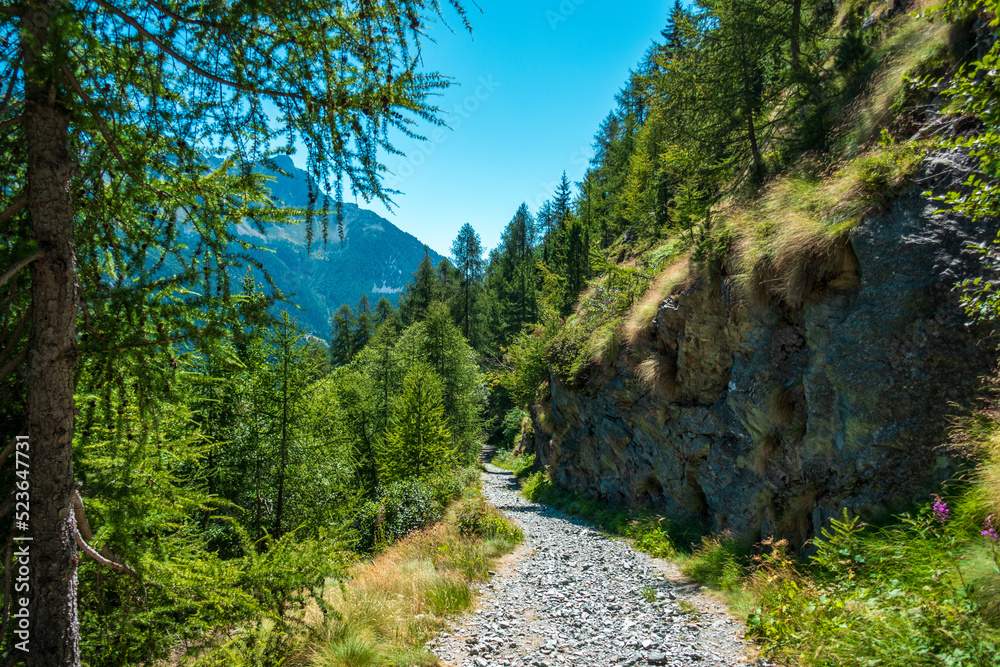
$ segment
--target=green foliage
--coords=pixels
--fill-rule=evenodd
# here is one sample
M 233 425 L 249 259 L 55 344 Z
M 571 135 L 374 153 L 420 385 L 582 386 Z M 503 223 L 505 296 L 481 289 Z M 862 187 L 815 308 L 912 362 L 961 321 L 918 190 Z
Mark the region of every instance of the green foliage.
M 658 558 L 669 558 L 677 555 L 677 550 L 669 533 L 662 528 L 658 526 L 652 530 L 640 531 L 635 531 L 639 534 L 635 542 L 636 547 L 642 551 Z
M 700 545 L 682 564 L 681 570 L 685 575 L 719 590 L 734 591 L 742 587 L 749 560 L 749 550 L 747 546 L 730 535 L 723 534 L 703 537 Z
M 1000 107 L 1000 98 L 995 81 L 1000 65 L 1000 44 L 994 39 L 989 51 L 981 58 L 962 67 L 942 93 L 952 100 L 948 110 L 956 115 L 973 117 L 983 125 L 982 131 L 941 141 L 942 146 L 964 150 L 979 161 L 977 172 L 970 174 L 960 190 L 948 192 L 938 199 L 974 221 L 1000 216 Z M 995 247 L 999 241 L 995 239 L 992 245 L 980 244 L 977 249 L 982 259 L 985 276 L 965 280 L 959 286 L 964 292 L 963 303 L 969 316 L 978 321 L 994 321 L 1000 311 L 1000 300 L 993 277 L 1000 271 L 1000 256 Z M 976 4 L 961 0 L 952 0 L 944 5 L 946 15 L 969 16 L 985 9 L 990 20 L 988 25 L 995 31 L 1000 22 L 1000 5 L 994 0 Z
M 757 608 L 748 619 L 749 634 L 761 641 L 769 652 L 806 665 L 914 664 L 919 665 L 995 665 L 1000 644 L 1000 617 L 993 602 L 1000 580 L 986 565 L 990 557 L 983 539 L 961 515 L 960 497 L 923 507 L 917 515 L 900 515 L 897 524 L 874 530 L 847 515 L 833 521 L 816 542 L 817 553 L 811 562 L 795 566 L 778 545 L 772 554 L 758 558 L 758 569 L 749 583 L 757 599 Z
M 500 538 L 516 544 L 521 542 L 524 536 L 522 530 L 499 512 L 496 508 L 481 499 L 477 499 L 464 504 L 456 515 L 456 524 L 462 537 L 495 538 Z
M 496 376 L 496 381 L 506 390 L 516 405 L 523 406 L 529 405 L 539 398 L 542 385 L 549 379 L 549 365 L 544 331 L 530 328 L 525 328 L 506 349 L 505 361 L 507 365 Z
M 392 424 L 386 436 L 385 450 L 381 459 L 383 479 L 395 481 L 412 476 L 421 477 L 448 466 L 453 453 L 451 449 L 451 434 L 445 418 L 440 382 L 432 371 L 426 365 L 418 364 L 411 369 L 404 379 L 402 392 L 394 404 Z
M 344 576 L 349 559 L 346 540 L 323 529 L 310 536 L 289 533 L 278 539 L 255 540 L 245 528 L 223 516 L 228 505 L 209 496 L 190 478 L 193 471 L 203 469 L 209 449 L 202 440 L 186 434 L 190 423 L 183 405 L 161 404 L 160 423 L 141 439 L 118 438 L 117 432 L 94 426 L 85 447 L 84 470 L 93 496 L 84 500 L 95 531 L 95 547 L 109 549 L 136 569 L 138 578 L 110 571 L 89 560 L 81 563 L 80 576 L 82 627 L 89 665 L 105 665 L 143 662 L 165 656 L 181 639 L 194 649 L 204 645 L 219 627 L 242 627 L 227 650 L 236 651 L 247 634 L 265 626 L 281 630 L 268 637 L 276 643 L 257 646 L 270 656 L 288 648 L 280 639 L 295 625 L 294 614 L 322 592 L 328 580 Z M 209 549 L 213 532 L 203 530 L 201 512 L 211 512 L 230 526 L 225 558 Z M 137 429 L 138 413 L 129 409 L 122 427 Z
M 426 602 L 431 613 L 440 616 L 451 615 L 469 608 L 473 599 L 472 591 L 466 582 L 452 579 L 442 579 L 427 589 L 424 594 Z
M 524 480 L 521 485 L 521 491 L 525 498 L 538 502 L 544 502 L 547 492 L 554 487 L 542 471 L 538 471 L 531 475 Z
M 485 343 L 485 296 L 483 288 L 483 282 L 486 263 L 483 258 L 483 248 L 479 236 L 470 224 L 466 223 L 460 230 L 452 246 L 452 253 L 456 262 L 456 267 L 461 275 L 461 283 L 453 311 L 464 336 L 472 348 L 479 350 Z
M 505 445 L 504 449 L 513 449 L 517 439 L 521 432 L 523 423 L 526 419 L 530 419 L 528 412 L 520 408 L 515 408 L 505 413 L 502 423 L 503 440 Z
M 440 519 L 443 514 L 443 507 L 435 497 L 434 489 L 425 480 L 407 479 L 390 483 L 380 489 L 375 498 L 360 507 L 351 525 L 357 536 L 356 549 L 364 553 L 381 550 L 413 531 L 427 526 Z
M 491 463 L 496 466 L 510 471 L 514 474 L 516 478 L 523 478 L 528 476 L 534 467 L 535 456 L 534 454 L 516 457 L 509 451 L 505 450 L 498 453 L 494 458 Z

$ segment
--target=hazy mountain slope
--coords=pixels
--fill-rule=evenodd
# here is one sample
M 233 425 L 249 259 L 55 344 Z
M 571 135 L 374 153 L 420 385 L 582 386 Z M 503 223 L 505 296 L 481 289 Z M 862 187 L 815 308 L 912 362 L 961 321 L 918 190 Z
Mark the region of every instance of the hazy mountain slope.
M 290 309 L 304 327 L 325 339 L 328 335 L 330 315 L 344 303 L 355 304 L 363 293 L 367 293 L 373 305 L 383 294 L 395 303 L 399 292 L 412 277 L 424 253 L 424 245 L 417 239 L 371 211 L 344 203 L 344 239 L 342 245 L 338 237 L 334 215 L 330 216 L 329 239 L 324 249 L 321 235 L 317 229 L 311 251 L 307 252 L 305 225 L 268 228 L 266 238 L 244 224 L 239 233 L 270 251 L 250 253 L 263 263 L 279 288 L 291 296 L 293 302 L 304 310 Z M 275 162 L 295 178 L 267 172 L 276 179 L 271 188 L 274 195 L 290 206 L 306 206 L 308 193 L 305 172 L 296 168 L 289 157 L 280 157 Z M 443 258 L 430 249 L 430 256 L 436 265 Z M 288 307 L 284 304 L 278 304 L 276 312 Z

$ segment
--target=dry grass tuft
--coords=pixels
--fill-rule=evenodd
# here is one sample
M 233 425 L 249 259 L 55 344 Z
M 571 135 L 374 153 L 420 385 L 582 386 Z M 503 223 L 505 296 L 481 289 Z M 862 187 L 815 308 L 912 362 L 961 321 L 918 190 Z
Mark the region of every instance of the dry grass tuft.
M 513 539 L 500 536 L 480 538 L 463 536 L 454 522 L 455 508 L 449 514 L 450 520 L 406 537 L 367 564 L 359 565 L 354 578 L 327 596 L 326 601 L 336 612 L 317 633 L 312 658 L 313 667 L 373 667 L 386 664 L 436 665 L 436 658 L 422 649 L 423 644 L 434 633 L 444 629 L 447 616 L 468 609 L 475 599 L 469 581 L 485 579 L 492 560 L 514 548 Z
M 556 426 L 555 421 L 551 413 L 551 404 L 547 401 L 540 401 L 536 403 L 537 411 L 537 423 L 542 432 L 550 436 L 555 432 Z
M 622 325 L 622 334 L 625 345 L 634 350 L 646 349 L 651 342 L 653 334 L 652 323 L 663 300 L 672 294 L 680 292 L 690 286 L 693 281 L 690 258 L 685 257 L 670 264 L 657 275 L 644 295 L 628 312 Z
M 794 416 L 796 400 L 794 392 L 789 388 L 785 386 L 779 386 L 771 393 L 768 403 L 768 416 L 771 423 L 775 426 L 784 429 L 791 426 Z
M 662 396 L 668 398 L 674 395 L 676 388 L 677 363 L 675 359 L 654 354 L 654 355 L 642 361 L 635 369 L 635 375 L 642 385 L 651 391 L 657 392 Z
M 621 347 L 620 334 L 615 322 L 609 322 L 598 327 L 588 339 L 586 345 L 586 357 L 591 365 L 602 366 L 613 363 L 619 352 Z
M 754 470 L 760 475 L 764 475 L 766 473 L 770 463 L 781 451 L 782 441 L 782 436 L 780 431 L 776 429 L 769 432 L 758 441 L 754 450 L 753 457 Z
M 872 75 L 866 89 L 846 111 L 841 133 L 848 148 L 856 152 L 877 139 L 881 130 L 892 122 L 894 111 L 893 105 L 908 84 L 902 77 L 924 62 L 940 56 L 947 48 L 952 27 L 945 21 L 930 22 L 925 19 L 917 18 L 907 12 L 893 19 L 890 37 L 880 46 L 875 56 L 879 66 Z M 922 9 L 934 4 L 933 0 L 921 0 L 910 11 Z
M 1000 515 L 1000 428 L 991 433 L 983 445 L 983 456 L 978 473 L 981 489 L 986 502 L 992 511 Z
M 768 308 L 779 303 L 799 309 L 812 294 L 828 290 L 843 291 L 854 289 L 860 284 L 860 268 L 850 241 L 851 232 L 864 217 L 885 209 L 906 185 L 922 160 L 923 148 L 918 143 L 886 146 L 844 164 L 830 175 L 817 174 L 813 166 L 776 180 L 756 202 L 724 211 L 725 222 L 736 238 L 735 250 L 738 284 L 750 303 L 760 308 Z

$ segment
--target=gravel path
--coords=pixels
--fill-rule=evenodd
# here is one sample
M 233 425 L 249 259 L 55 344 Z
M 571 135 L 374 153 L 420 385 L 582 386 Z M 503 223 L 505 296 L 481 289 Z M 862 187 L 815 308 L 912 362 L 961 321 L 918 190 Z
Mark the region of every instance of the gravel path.
M 491 582 L 482 587 L 479 610 L 456 621 L 451 633 L 443 633 L 428 646 L 444 664 L 462 667 L 606 667 L 614 665 L 698 665 L 702 667 L 745 665 L 750 658 L 740 625 L 691 586 L 665 580 L 668 564 L 635 551 L 624 541 L 601 536 L 590 524 L 520 497 L 516 481 L 507 471 L 488 465 L 483 477 L 485 497 L 519 523 L 526 533 L 525 543 L 505 562 Z M 702 613 L 688 613 L 697 606 Z

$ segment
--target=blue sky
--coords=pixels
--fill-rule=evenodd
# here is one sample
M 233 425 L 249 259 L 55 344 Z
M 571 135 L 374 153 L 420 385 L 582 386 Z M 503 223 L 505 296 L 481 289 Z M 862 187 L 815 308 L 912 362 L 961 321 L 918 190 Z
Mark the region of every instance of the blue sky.
M 421 128 L 429 142 L 396 141 L 407 157 L 390 156 L 385 162 L 392 172 L 385 183 L 405 193 L 394 197 L 397 206 L 391 214 L 379 205 L 356 202 L 377 212 L 442 254 L 450 255 L 451 242 L 464 222 L 472 223 L 488 249 L 499 243 L 500 233 L 523 201 L 534 211 L 553 192 L 564 169 L 572 182 L 581 180 L 590 158 L 592 139 L 627 77 L 664 26 L 672 0 L 477 0 L 482 14 L 467 1 L 474 34 L 463 31 L 457 20 L 453 21 L 454 34 L 438 25 L 430 31 L 435 43 L 425 42 L 423 52 L 426 68 L 453 77 L 456 82 L 435 101 L 450 129 Z M 295 155 L 296 162 L 304 161 L 304 155 Z

